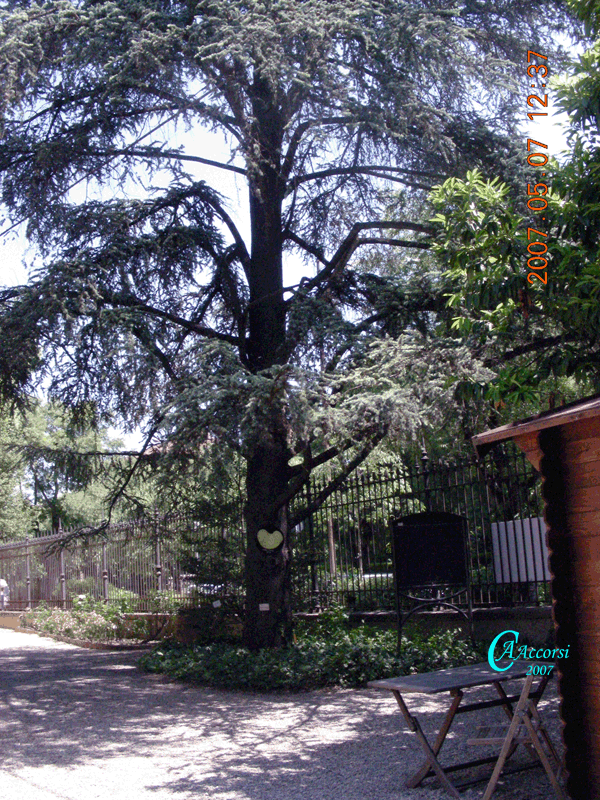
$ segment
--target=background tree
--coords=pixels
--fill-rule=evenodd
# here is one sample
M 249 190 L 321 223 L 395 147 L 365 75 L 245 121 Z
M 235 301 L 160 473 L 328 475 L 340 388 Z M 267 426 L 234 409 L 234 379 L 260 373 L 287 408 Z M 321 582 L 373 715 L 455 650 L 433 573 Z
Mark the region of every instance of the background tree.
M 3 413 L 0 419 L 0 541 L 7 541 L 12 539 L 25 538 L 32 529 L 34 521 L 34 516 L 31 504 L 26 495 L 24 485 L 25 481 L 24 466 L 19 454 L 8 449 L 9 442 L 14 442 L 17 436 L 17 431 L 12 416 L 8 413 Z
M 14 521 L 6 524 L 6 533 L 13 532 L 12 538 L 30 535 L 35 531 L 56 532 L 62 528 L 96 524 L 108 514 L 109 488 L 96 476 L 97 466 L 90 456 L 94 455 L 97 463 L 101 457 L 105 465 L 104 478 L 117 467 L 109 458 L 123 443 L 109 437 L 106 425 L 94 430 L 74 422 L 67 409 L 57 402 L 47 404 L 30 400 L 30 410 L 24 414 L 6 415 L 3 421 L 0 443 L 0 482 L 8 493 L 4 515 L 14 517 Z
M 481 362 L 494 371 L 494 380 L 476 388 L 498 405 L 510 405 L 509 413 L 514 417 L 514 403 L 525 401 L 538 406 L 543 396 L 551 403 L 573 399 L 600 389 L 600 252 L 598 248 L 600 152 L 598 145 L 600 40 L 596 38 L 586 52 L 563 74 L 550 80 L 550 91 L 557 94 L 559 107 L 569 114 L 569 151 L 545 166 L 548 206 L 543 219 L 515 203 L 508 186 L 497 180 L 487 180 L 478 172 L 470 172 L 465 179 L 449 179 L 432 194 L 438 228 L 436 250 L 453 288 L 449 304 L 456 310 L 453 326 Z M 528 226 L 542 230 L 543 243 L 548 246 L 547 284 L 528 279 Z M 573 2 L 570 6 L 582 16 L 588 34 L 598 38 L 600 14 L 599 3 Z M 543 179 L 533 176 L 530 187 Z
M 559 307 L 565 304 L 564 291 L 550 260 L 548 285 L 532 286 L 528 281 L 527 226 L 539 228 L 539 222 L 516 212 L 507 187 L 497 179 L 487 181 L 477 172 L 470 172 L 465 180 L 451 179 L 433 193 L 432 200 L 437 212 L 433 220 L 439 226 L 435 250 L 441 264 L 447 268 L 445 275 L 454 333 L 467 347 L 475 360 L 490 372 L 483 382 L 475 376 L 462 382 L 458 392 L 468 399 L 489 401 L 511 418 L 525 410 L 523 404 L 531 406 L 533 413 L 539 411 L 541 399 L 570 393 L 568 378 L 575 377 L 576 393 L 591 389 L 590 377 L 576 369 L 577 358 L 585 360 L 590 351 L 588 331 L 571 329 Z
M 388 0 L 266 0 L 50 2 L 43 5 L 7 0 L 0 42 L 3 149 L 0 158 L 3 199 L 12 224 L 23 218 L 42 258 L 28 285 L 3 292 L 0 338 L 0 388 L 5 398 L 22 394 L 32 374 L 46 378 L 49 394 L 80 410 L 94 403 L 100 418 L 116 412 L 129 427 L 146 426 L 146 444 L 168 441 L 170 452 L 188 458 L 211 435 L 246 459 L 246 643 L 253 647 L 277 644 L 291 625 L 289 505 L 315 467 L 336 459 L 330 492 L 391 431 L 403 436 L 424 424 L 422 349 L 410 329 L 401 346 L 368 346 L 393 318 L 402 319 L 402 302 L 394 302 L 395 283 L 349 267 L 356 248 L 384 243 L 413 251 L 426 248 L 427 226 L 410 218 L 384 220 L 380 189 L 391 182 L 405 186 L 409 215 L 419 194 L 446 177 L 476 164 L 512 178 L 517 162 L 514 116 L 522 101 L 517 82 L 528 47 L 558 58 L 550 41 L 565 22 L 560 3 L 453 4 Z M 220 179 L 210 184 L 189 172 L 197 165 L 241 177 L 247 188 L 248 236 L 220 192 Z M 185 150 L 172 139 L 186 125 L 220 131 L 228 144 L 229 158 Z M 284 285 L 284 260 L 294 255 L 306 261 L 305 278 Z M 255 538 L 260 528 L 282 531 L 280 549 L 266 553 Z
M 600 187 L 600 148 L 599 144 L 600 116 L 599 98 L 600 94 L 600 5 L 597 1 L 571 1 L 571 7 L 583 20 L 587 35 L 593 38 L 589 48 L 554 84 L 560 108 L 569 114 L 569 143 L 570 155 L 556 172 L 553 182 L 553 198 L 550 208 L 554 235 L 551 264 L 557 287 L 556 310 L 566 335 L 566 368 L 577 375 L 586 377 L 600 392 L 600 250 L 599 243 L 600 221 L 598 194 Z

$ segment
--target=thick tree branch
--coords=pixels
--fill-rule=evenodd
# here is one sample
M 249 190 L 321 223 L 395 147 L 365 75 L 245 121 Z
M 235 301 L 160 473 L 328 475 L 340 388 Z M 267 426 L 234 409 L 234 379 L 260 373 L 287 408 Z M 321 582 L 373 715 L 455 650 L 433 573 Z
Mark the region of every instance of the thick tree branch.
M 205 118 L 221 125 L 236 138 L 240 139 L 239 132 L 235 130 L 236 119 L 217 108 L 208 105 L 199 99 L 181 97 L 163 89 L 159 89 L 154 86 L 142 86 L 136 85 L 136 89 L 144 92 L 154 97 L 160 97 L 169 101 L 175 105 L 179 111 L 194 111 Z M 203 91 L 203 97 L 208 97 L 211 93 L 210 89 Z
M 322 490 L 312 502 L 292 516 L 289 524 L 290 528 L 293 528 L 321 507 L 325 500 L 339 488 L 350 474 L 365 460 L 372 451 L 382 440 L 386 436 L 385 432 L 380 432 L 367 444 L 358 453 L 346 466 L 339 475 Z
M 284 234 L 284 240 L 288 240 L 292 241 L 308 253 L 312 255 L 325 266 L 329 266 L 329 263 L 325 257 L 321 249 L 314 246 L 304 240 L 292 231 L 288 229 Z
M 146 454 L 149 444 L 165 418 L 165 414 L 160 414 L 157 420 L 151 429 L 144 442 L 140 451 L 135 458 L 134 464 L 131 466 L 119 488 L 111 498 L 108 510 L 108 520 L 110 520 L 113 510 L 118 500 L 123 496 L 139 465 Z
M 208 338 L 216 339 L 227 342 L 236 346 L 240 346 L 240 341 L 239 337 L 234 336 L 216 331 L 211 328 L 199 325 L 176 314 L 156 308 L 140 300 L 133 295 L 121 295 L 114 293 L 107 293 L 103 296 L 106 301 L 116 307 L 122 307 L 136 309 L 143 311 L 152 315 L 172 322 L 192 332 Z
M 41 449 L 33 445 L 11 444 L 6 445 L 7 449 L 13 451 L 32 455 L 36 453 L 43 452 L 44 456 L 60 456 L 71 455 L 75 456 L 104 458 L 111 457 L 148 457 L 148 454 L 143 451 L 123 451 L 121 450 L 117 451 L 79 450 L 76 451 L 63 448 L 59 449 L 47 447 Z
M 304 289 L 309 290 L 320 285 L 335 273 L 343 270 L 359 243 L 359 235 L 363 230 L 378 229 L 409 230 L 419 233 L 430 234 L 434 231 L 431 227 L 419 223 L 386 221 L 374 221 L 355 224 L 330 261 L 328 265 L 313 278 L 303 284 Z
M 180 153 L 176 151 L 169 151 L 158 148 L 146 148 L 140 149 L 125 148 L 119 149 L 96 150 L 90 151 L 90 155 L 101 156 L 130 156 L 143 158 L 162 159 L 166 159 L 199 163 L 225 170 L 230 171 L 246 176 L 247 171 L 243 168 L 201 157 Z
M 533 341 L 515 348 L 509 351 L 503 352 L 501 357 L 503 362 L 508 360 L 512 360 L 528 353 L 535 352 L 539 350 L 555 346 L 563 342 L 576 341 L 578 337 L 575 335 L 556 335 L 558 336 L 546 337 Z M 496 358 L 489 358 L 483 361 L 483 365 L 487 367 L 491 367 L 495 365 L 497 360 Z
M 305 462 L 298 469 L 298 474 L 293 477 L 290 482 L 287 491 L 280 495 L 274 502 L 274 507 L 278 509 L 285 505 L 298 494 L 301 489 L 309 481 L 311 473 L 315 468 L 324 464 L 353 447 L 355 443 L 349 440 L 341 447 L 331 447 L 324 451 L 314 458 L 312 457 L 310 445 L 304 451 Z
M 320 119 L 311 119 L 305 120 L 298 124 L 291 136 L 281 169 L 281 175 L 283 180 L 287 182 L 291 171 L 298 148 L 301 143 L 304 136 L 310 128 L 325 125 L 348 124 L 356 120 L 350 116 L 333 116 Z
M 135 327 L 131 330 L 141 343 L 151 354 L 155 356 L 162 366 L 164 371 L 172 381 L 176 383 L 178 381 L 178 377 L 165 353 L 152 340 L 148 332 L 138 327 Z
M 230 216 L 219 202 L 212 195 L 206 201 L 214 210 L 227 227 L 235 241 L 237 253 L 242 263 L 247 279 L 248 279 L 250 267 L 250 256 L 244 241 L 237 227 Z
M 430 249 L 431 245 L 426 242 L 418 242 L 418 241 L 378 237 L 364 237 L 357 240 L 357 245 L 368 244 L 385 244 L 391 246 L 395 246 L 409 248 L 414 248 L 426 250 Z
M 333 176 L 346 175 L 364 174 L 404 183 L 428 191 L 432 188 L 432 184 L 423 184 L 413 180 L 409 180 L 410 176 L 417 176 L 430 177 L 434 181 L 444 181 L 444 176 L 438 174 L 381 165 L 370 165 L 358 166 L 336 167 L 294 177 L 289 184 L 288 194 L 298 186 L 309 181 L 318 180 Z M 403 175 L 407 178 L 399 178 L 398 175 Z
M 141 135 L 133 142 L 131 146 L 134 146 L 151 135 L 174 119 L 176 115 L 172 115 L 165 120 L 163 120 L 153 127 L 148 131 Z M 91 168 L 80 177 L 71 182 L 67 187 L 67 191 L 69 191 L 86 179 L 92 176 L 94 172 L 94 168 Z M 6 235 L 26 221 L 27 217 L 26 216 L 19 219 L 9 227 L 0 231 L 0 237 Z
M 337 348 L 336 352 L 326 365 L 323 372 L 330 373 L 335 370 L 344 354 L 354 346 L 354 340 L 349 340 L 341 346 Z M 360 333 L 368 329 L 373 324 L 385 318 L 386 314 L 381 312 L 380 313 L 374 314 L 364 320 L 353 328 L 353 333 Z

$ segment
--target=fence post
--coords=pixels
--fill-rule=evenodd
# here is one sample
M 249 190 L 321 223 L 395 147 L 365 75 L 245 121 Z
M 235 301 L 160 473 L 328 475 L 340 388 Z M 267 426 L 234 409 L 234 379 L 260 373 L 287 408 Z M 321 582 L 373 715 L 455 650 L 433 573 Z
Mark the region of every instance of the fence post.
M 59 568 L 60 572 L 59 577 L 60 582 L 61 598 L 61 603 L 63 608 L 66 608 L 66 601 L 67 597 L 66 588 L 65 561 L 64 563 L 64 551 L 65 550 L 61 549 L 59 559 Z
M 103 589 L 103 599 L 107 604 L 109 600 L 108 583 L 107 551 L 107 547 L 106 542 L 102 542 L 102 551 L 103 569 L 102 573 Z
M 337 575 L 336 546 L 334 536 L 334 528 L 333 521 L 330 510 L 326 509 L 327 519 L 327 532 L 329 556 L 329 568 L 331 577 L 336 579 Z
M 31 576 L 30 559 L 29 542 L 29 538 L 26 538 L 26 586 L 27 608 L 31 610 Z
M 162 592 L 163 587 L 162 584 L 162 573 L 161 554 L 160 541 L 157 539 L 155 547 L 155 552 L 156 564 L 155 562 L 156 578 L 157 588 L 158 592 Z

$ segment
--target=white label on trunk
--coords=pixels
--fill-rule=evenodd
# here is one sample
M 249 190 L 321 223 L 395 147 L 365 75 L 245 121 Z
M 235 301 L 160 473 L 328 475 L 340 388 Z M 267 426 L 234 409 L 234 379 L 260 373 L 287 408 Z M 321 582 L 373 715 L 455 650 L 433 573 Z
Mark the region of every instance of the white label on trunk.
M 260 603 L 259 606 L 259 611 L 269 611 L 270 609 L 269 603 Z
M 221 601 L 219 600 L 214 600 L 212 604 L 214 608 L 219 608 L 221 605 Z

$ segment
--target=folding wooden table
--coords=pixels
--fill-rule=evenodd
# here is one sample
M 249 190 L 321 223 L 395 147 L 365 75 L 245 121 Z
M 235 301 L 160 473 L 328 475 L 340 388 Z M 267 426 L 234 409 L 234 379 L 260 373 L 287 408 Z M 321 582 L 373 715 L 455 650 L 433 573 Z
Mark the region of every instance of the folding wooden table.
M 448 766 L 441 766 L 438 756 L 456 715 L 497 706 L 502 706 L 510 723 L 514 719 L 513 703 L 520 701 L 521 694 L 508 696 L 501 684 L 507 681 L 525 678 L 531 669 L 531 662 L 516 661 L 507 671 L 497 671 L 491 668 L 487 662 L 428 673 L 368 682 L 369 687 L 392 691 L 409 728 L 418 738 L 427 758 L 421 767 L 406 784 L 408 788 L 416 788 L 429 776 L 435 774 L 446 791 L 454 798 L 461 798 L 456 788 L 449 779 L 447 773 L 498 761 L 498 755 L 477 759 Z M 409 711 L 403 695 L 414 693 L 436 694 L 449 692 L 451 699 L 450 706 L 433 743 L 429 743 L 416 716 Z M 461 705 L 464 694 L 463 689 L 493 685 L 499 697 Z M 528 695 L 535 709 L 542 696 L 552 674 L 541 676 L 535 690 Z M 535 662 L 535 665 L 547 669 L 555 665 L 545 662 Z M 504 760 L 512 755 L 519 745 L 514 742 Z M 501 669 L 512 662 L 501 661 L 496 663 Z

